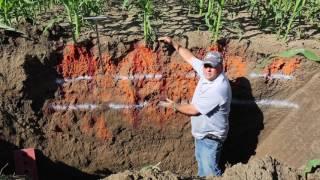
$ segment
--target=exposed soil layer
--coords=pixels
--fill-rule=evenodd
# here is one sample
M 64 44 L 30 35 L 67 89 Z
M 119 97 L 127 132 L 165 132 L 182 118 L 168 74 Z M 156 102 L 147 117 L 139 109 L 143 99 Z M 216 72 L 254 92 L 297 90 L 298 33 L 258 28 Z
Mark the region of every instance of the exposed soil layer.
M 159 106 L 159 101 L 168 97 L 180 103 L 190 102 L 198 77 L 191 67 L 182 61 L 180 56 L 171 48 L 155 42 L 152 48 L 146 48 L 140 40 L 139 30 L 130 29 L 134 33 L 118 35 L 105 33 L 101 38 L 101 48 L 103 53 L 100 62 L 96 39 L 90 34 L 88 39 L 75 46 L 62 40 L 67 34 L 62 26 L 54 26 L 46 36 L 38 32 L 41 27 L 22 24 L 27 34 L 23 36 L 1 31 L 0 59 L 0 167 L 10 163 L 3 173 L 12 174 L 14 168 L 12 157 L 13 150 L 30 147 L 37 149 L 39 176 L 46 179 L 95 179 L 128 169 L 137 169 L 161 162 L 159 169 L 179 174 L 179 177 L 168 172 L 157 173 L 129 171 L 123 175 L 133 177 L 180 178 L 189 177 L 196 174 L 193 140 L 190 130 L 189 118 Z M 255 179 L 299 179 L 300 172 L 294 170 L 302 167 L 308 160 L 319 158 L 320 152 L 319 116 L 317 116 L 320 83 L 319 64 L 298 56 L 287 59 L 280 58 L 266 59 L 266 56 L 291 48 L 308 48 L 320 55 L 320 42 L 316 40 L 299 40 L 287 43 L 281 42 L 272 35 L 262 34 L 248 37 L 240 41 L 231 39 L 217 46 L 210 44 L 208 33 L 186 28 L 189 32 L 180 32 L 178 27 L 172 26 L 176 40 L 190 49 L 200 60 L 208 50 L 219 50 L 224 56 L 224 69 L 232 85 L 233 99 L 230 117 L 230 134 L 224 146 L 222 166 L 226 166 L 224 178 L 228 179 L 249 177 Z M 242 166 L 236 163 L 246 163 L 253 157 L 261 158 L 270 155 L 292 167 L 283 166 L 274 159 L 266 158 Z

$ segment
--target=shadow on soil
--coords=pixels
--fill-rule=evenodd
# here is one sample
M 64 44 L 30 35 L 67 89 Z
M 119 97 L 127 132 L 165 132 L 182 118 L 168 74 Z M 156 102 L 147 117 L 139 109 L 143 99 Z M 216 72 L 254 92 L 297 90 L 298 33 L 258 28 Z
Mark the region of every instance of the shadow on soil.
M 239 103 L 232 103 L 231 110 L 229 118 L 230 126 L 228 138 L 225 143 L 221 162 L 224 164 L 228 163 L 235 164 L 240 162 L 247 163 L 251 156 L 255 154 L 255 152 L 258 142 L 258 138 L 260 131 L 264 128 L 263 123 L 263 114 L 255 102 L 255 98 L 253 97 L 252 92 L 251 86 L 249 80 L 243 77 L 241 77 L 236 79 L 236 81 L 230 83 L 232 87 L 233 101 L 236 100 L 240 102 L 248 102 L 243 104 Z
M 1 175 L 2 174 L 6 175 L 10 175 L 14 174 L 14 166 L 13 151 L 18 148 L 14 145 L 4 140 L 1 140 L 0 138 L 0 168 L 2 171 Z
M 35 176 L 37 176 L 39 180 L 46 180 L 67 179 L 88 180 L 93 179 L 97 179 L 101 178 L 100 176 L 88 174 L 79 170 L 79 169 L 69 166 L 61 162 L 54 162 L 43 154 L 40 150 L 35 150 L 36 156 L 36 170 L 39 174 Z M 0 170 L 2 170 L 1 175 L 14 176 L 12 175 L 17 174 L 15 164 L 14 155 L 19 148 L 15 145 L 9 142 L 0 139 Z M 31 163 L 35 161 L 27 157 L 29 156 L 24 156 L 23 155 L 24 159 L 19 159 L 20 163 L 23 162 L 25 166 L 29 167 Z M 28 175 L 28 172 L 26 172 L 22 175 Z M 25 168 L 21 167 L 20 166 L 20 170 Z
M 56 83 L 56 79 L 59 78 L 58 74 L 55 67 L 58 63 L 58 59 L 61 59 L 61 54 L 55 53 L 51 53 L 48 59 L 45 58 L 42 63 L 39 57 L 30 55 L 26 56 L 26 60 L 23 66 L 27 76 L 26 82 L 25 80 L 24 85 L 24 95 L 26 99 L 32 100 L 32 108 L 34 112 L 39 112 L 43 106 L 44 102 L 48 99 L 54 98 L 54 94 L 58 88 L 58 84 Z
M 38 169 L 39 177 L 40 180 L 44 179 L 46 180 L 67 179 L 88 180 L 92 179 L 97 179 L 101 178 L 100 176 L 88 174 L 79 170 L 79 169 L 70 166 L 65 164 L 62 162 L 54 162 L 43 154 L 41 151 L 37 150 L 36 152 L 37 160 L 37 165 Z

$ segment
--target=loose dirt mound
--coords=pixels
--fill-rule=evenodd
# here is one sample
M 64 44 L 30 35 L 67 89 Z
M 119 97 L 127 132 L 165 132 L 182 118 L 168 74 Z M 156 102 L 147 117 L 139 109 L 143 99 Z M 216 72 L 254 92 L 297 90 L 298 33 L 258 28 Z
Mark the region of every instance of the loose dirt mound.
M 227 168 L 221 179 L 253 179 L 251 180 L 258 179 L 272 180 L 275 179 L 286 179 L 291 180 L 298 179 L 302 179 L 302 177 L 301 172 L 300 172 L 285 165 L 279 162 L 275 159 L 270 157 L 266 157 L 262 159 L 255 159 L 248 162 L 248 164 L 237 164 L 231 167 L 232 168 Z
M 197 179 L 220 180 L 242 180 L 240 179 L 253 180 L 259 179 L 268 180 L 275 180 L 279 179 L 286 180 L 294 180 L 305 179 L 302 172 L 291 168 L 279 162 L 275 159 L 271 157 L 266 157 L 262 159 L 255 159 L 248 162 L 248 164 L 242 164 L 240 163 L 226 169 L 222 177 L 209 177 L 205 178 L 193 177 L 185 177 L 177 175 L 167 171 L 163 172 L 158 169 L 152 166 L 138 171 L 126 171 L 121 173 L 113 174 L 103 179 L 105 180 L 112 180 L 129 179 L 133 180 L 142 179 L 170 179 L 174 180 L 179 179 Z M 313 174 L 308 174 L 308 179 L 317 179 L 320 175 L 318 172 Z

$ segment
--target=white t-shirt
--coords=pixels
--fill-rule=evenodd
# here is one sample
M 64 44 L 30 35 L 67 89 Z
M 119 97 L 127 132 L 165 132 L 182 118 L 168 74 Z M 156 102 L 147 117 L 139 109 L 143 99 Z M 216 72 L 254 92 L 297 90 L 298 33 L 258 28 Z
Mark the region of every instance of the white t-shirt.
M 223 141 L 226 139 L 228 133 L 229 127 L 229 122 L 228 120 L 230 109 L 231 100 L 232 98 L 230 85 L 228 79 L 223 72 L 217 78 L 212 81 L 207 80 L 204 76 L 203 71 L 203 62 L 198 59 L 192 59 L 192 65 L 195 71 L 199 74 L 200 78 L 194 93 L 191 104 L 193 104 L 197 110 L 201 113 L 200 115 L 191 117 L 192 132 L 193 136 L 197 139 L 201 139 L 208 134 L 212 134 L 216 136 Z

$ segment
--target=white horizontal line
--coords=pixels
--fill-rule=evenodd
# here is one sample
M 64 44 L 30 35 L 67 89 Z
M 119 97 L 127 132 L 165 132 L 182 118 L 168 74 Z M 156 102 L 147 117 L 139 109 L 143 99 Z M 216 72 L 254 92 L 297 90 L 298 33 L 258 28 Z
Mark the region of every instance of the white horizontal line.
M 97 104 L 92 104 L 86 103 L 82 104 L 76 104 L 64 105 L 52 104 L 48 107 L 57 111 L 74 110 L 81 110 L 79 111 L 88 110 L 93 110 L 98 109 L 104 107 L 102 106 Z M 117 110 L 120 109 L 137 109 L 142 108 L 148 105 L 148 104 L 146 101 L 138 104 L 129 104 L 111 103 L 107 104 L 107 106 L 108 108 Z
M 67 83 L 72 82 L 83 80 L 91 80 L 94 78 L 91 76 L 87 76 L 87 75 L 85 76 L 79 76 L 75 78 L 70 78 L 60 79 L 56 79 L 56 83 L 59 84 Z
M 68 105 L 60 105 L 52 104 L 48 107 L 53 109 L 56 110 L 60 111 L 67 110 L 93 110 L 99 108 L 99 106 L 95 104 L 84 104 Z
M 244 105 L 251 105 L 256 104 L 260 106 L 271 106 L 277 108 L 294 108 L 298 109 L 299 107 L 299 105 L 286 100 L 278 100 L 264 99 L 253 101 L 247 101 L 235 99 L 233 99 L 232 102 L 233 104 Z
M 286 100 L 275 100 L 265 99 L 254 101 L 233 99 L 231 104 L 242 105 L 256 105 L 254 104 L 261 106 L 269 106 L 277 108 L 293 108 L 298 109 L 299 105 Z M 93 104 L 87 103 L 83 103 L 85 104 L 76 104 L 66 105 L 52 104 L 48 107 L 57 111 L 74 110 L 78 110 L 82 111 L 87 110 L 93 110 L 98 109 L 104 106 L 104 105 Z M 106 106 L 111 109 L 119 110 L 124 109 L 140 109 L 148 106 L 149 103 L 146 101 L 137 104 L 133 104 L 113 103 L 108 103 Z M 190 101 L 184 100 L 182 100 L 181 104 L 185 104 L 189 102 Z M 163 106 L 160 102 L 158 106 Z
M 257 78 L 261 77 L 271 79 L 278 79 L 289 80 L 293 79 L 293 76 L 287 75 L 282 74 L 278 73 L 273 74 L 269 75 L 265 73 L 263 74 L 258 74 L 253 72 L 249 74 L 249 77 L 253 78 Z

